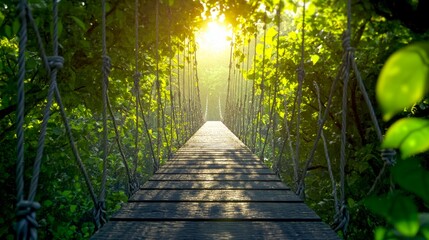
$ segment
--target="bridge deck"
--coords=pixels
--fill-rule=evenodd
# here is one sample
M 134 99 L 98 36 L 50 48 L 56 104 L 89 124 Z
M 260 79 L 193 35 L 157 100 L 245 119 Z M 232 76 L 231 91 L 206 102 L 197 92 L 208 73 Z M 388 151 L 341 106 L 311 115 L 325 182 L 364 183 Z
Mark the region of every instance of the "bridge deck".
M 118 213 L 114 215 L 106 225 L 95 234 L 92 239 L 195 239 L 324 239 L 339 239 L 335 233 L 285 185 L 278 178 L 275 174 L 258 161 L 256 156 L 220 122 L 207 122 L 175 155 L 169 162 L 165 165 L 146 183 L 140 189 Z

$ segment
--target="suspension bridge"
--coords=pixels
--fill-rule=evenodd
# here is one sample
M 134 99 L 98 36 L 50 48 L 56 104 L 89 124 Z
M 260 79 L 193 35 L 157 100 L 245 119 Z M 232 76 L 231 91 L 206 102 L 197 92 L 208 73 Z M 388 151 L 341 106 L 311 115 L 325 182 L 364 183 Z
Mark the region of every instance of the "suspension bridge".
M 130 199 L 91 239 L 138 239 L 142 238 L 165 239 L 286 239 L 339 239 L 335 232 L 327 225 L 296 195 L 269 169 L 260 162 L 258 157 L 251 152 L 241 141 L 220 122 L 206 122 L 176 153 L 169 162 L 159 169 Z
M 159 1 L 156 1 L 155 79 L 153 83 L 153 94 L 156 104 L 156 117 L 151 120 L 156 127 L 150 128 L 141 95 L 139 61 L 138 11 L 135 15 L 136 27 L 134 87 L 136 124 L 135 143 L 137 149 L 142 138 L 139 132 L 140 121 L 147 143 L 153 175 L 140 186 L 137 173 L 139 155 L 127 156 L 120 138 L 120 129 L 108 95 L 109 77 L 112 63 L 107 51 L 106 40 L 106 6 L 103 0 L 101 28 L 102 42 L 102 137 L 103 170 L 98 196 L 79 152 L 57 84 L 57 74 L 63 66 L 64 60 L 58 53 L 58 1 L 53 1 L 53 56 L 47 56 L 28 4 L 22 0 L 19 6 L 21 24 L 18 60 L 19 66 L 17 117 L 18 158 L 17 163 L 17 230 L 19 239 L 37 239 L 36 211 L 41 205 L 35 201 L 46 135 L 53 102 L 57 102 L 76 163 L 80 169 L 94 207 L 94 220 L 97 230 L 91 239 L 139 239 L 143 238 L 176 239 L 222 239 L 227 238 L 250 239 L 339 239 L 335 231 L 304 203 L 305 193 L 305 179 L 320 140 L 327 151 L 323 130 L 339 80 L 343 77 L 341 138 L 340 181 L 336 182 L 328 155 L 327 162 L 335 203 L 334 229 L 346 233 L 349 216 L 346 204 L 345 189 L 347 88 L 350 72 L 354 71 L 361 91 L 368 106 L 377 136 L 382 141 L 382 134 L 355 61 L 354 52 L 350 45 L 350 28 L 351 6 L 348 0 L 348 23 L 343 38 L 343 58 L 326 103 L 321 103 L 318 84 L 314 83 L 319 102 L 319 109 L 314 144 L 305 159 L 300 158 L 300 127 L 302 94 L 305 75 L 304 68 L 304 39 L 305 1 L 303 6 L 302 47 L 301 61 L 297 73 L 295 149 L 290 142 L 292 128 L 285 117 L 283 129 L 285 134 L 281 148 L 275 140 L 279 117 L 274 113 L 282 104 L 276 103 L 280 85 L 264 83 L 266 76 L 263 70 L 259 87 L 253 80 L 252 95 L 248 89 L 248 82 L 244 81 L 242 73 L 236 73 L 232 66 L 241 63 L 244 70 L 244 61 L 240 62 L 232 55 L 237 50 L 231 43 L 230 65 L 225 109 L 219 113 L 223 121 L 205 121 L 201 105 L 195 42 L 188 40 L 183 45 L 183 54 L 177 53 L 177 83 L 173 84 L 173 53 L 168 62 L 169 98 L 163 95 L 160 73 L 159 38 Z M 24 193 L 24 88 L 26 69 L 25 51 L 28 25 L 34 30 L 42 62 L 50 78 L 49 88 L 38 141 L 33 174 L 28 197 Z M 106 211 L 107 160 L 109 151 L 108 123 L 110 119 L 115 137 L 111 137 L 111 146 L 116 146 L 127 175 L 127 185 L 128 201 L 108 219 Z M 294 186 L 290 187 L 282 183 L 279 162 L 284 149 L 289 149 L 292 162 Z M 268 147 L 276 154 L 276 149 L 281 149 L 269 169 L 264 162 L 264 155 Z M 278 79 L 280 30 L 278 31 L 275 74 Z M 266 27 L 263 27 L 262 69 L 265 65 Z M 280 4 L 276 16 L 278 30 L 281 22 Z M 250 43 L 249 39 L 247 53 L 247 70 L 249 70 Z M 176 141 L 180 147 L 176 152 L 171 151 Z M 167 151 L 162 152 L 162 138 L 166 144 Z M 268 107 L 261 104 L 268 94 Z M 168 113 L 170 118 L 166 118 L 168 100 L 171 105 Z M 258 143 L 260 148 L 258 157 L 254 152 Z M 257 33 L 255 35 L 255 53 L 256 57 Z M 168 133 L 165 129 L 167 124 L 171 126 Z M 288 105 L 284 102 L 285 113 Z M 136 0 L 135 9 L 140 3 Z M 268 118 L 263 121 L 264 113 Z

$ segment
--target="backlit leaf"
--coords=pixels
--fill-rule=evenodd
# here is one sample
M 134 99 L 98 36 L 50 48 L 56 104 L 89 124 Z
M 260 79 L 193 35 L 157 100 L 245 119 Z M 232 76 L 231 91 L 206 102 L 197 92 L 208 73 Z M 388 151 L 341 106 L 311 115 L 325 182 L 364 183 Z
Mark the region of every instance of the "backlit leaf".
M 392 169 L 393 175 L 395 182 L 399 184 L 403 188 L 417 195 L 427 202 L 429 203 L 429 189 L 425 186 L 429 186 L 429 172 L 423 169 L 418 159 L 408 159 L 403 161 L 399 161 Z
M 391 195 L 382 197 L 371 197 L 365 200 L 365 206 L 375 213 L 384 217 L 391 224 L 395 227 L 398 232 L 407 237 L 412 237 L 416 235 L 419 229 L 419 223 L 417 211 L 417 208 L 414 203 L 411 199 L 402 195 L 396 194 Z
M 317 63 L 319 61 L 320 57 L 317 55 L 311 55 L 311 60 L 313 64 L 313 65 Z
M 403 118 L 394 123 L 388 130 L 385 137 L 382 147 L 387 148 L 399 148 L 401 152 L 402 157 L 406 158 L 416 154 L 421 153 L 429 149 L 429 141 L 426 140 L 429 139 L 429 120 L 422 119 L 416 118 Z
M 391 56 L 389 58 L 382 69 L 377 82 L 376 91 L 377 99 L 384 114 L 384 119 L 389 120 L 392 116 L 406 108 L 411 106 L 422 99 L 426 90 L 428 73 L 428 65 L 429 59 L 428 54 L 429 48 L 429 44 L 425 43 L 418 43 L 406 47 L 396 52 Z

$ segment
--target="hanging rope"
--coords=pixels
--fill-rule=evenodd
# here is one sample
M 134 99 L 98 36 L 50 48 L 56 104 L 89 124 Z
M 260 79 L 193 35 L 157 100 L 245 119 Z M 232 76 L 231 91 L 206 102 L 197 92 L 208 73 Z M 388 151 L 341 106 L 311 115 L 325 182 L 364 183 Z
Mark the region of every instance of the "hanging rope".
M 169 70 L 170 92 L 170 104 L 171 118 L 170 125 L 171 145 L 173 145 L 174 140 L 174 136 L 173 129 L 175 130 L 176 136 L 177 146 L 179 147 L 180 146 L 179 135 L 179 130 L 177 126 L 177 122 L 175 106 L 175 96 L 173 92 L 173 66 L 172 68 L 173 62 L 173 55 L 174 57 L 172 46 L 172 44 L 173 46 L 171 34 L 172 36 L 172 30 L 171 9 L 172 8 L 168 7 L 168 24 L 169 29 L 168 38 L 170 56 L 169 59 Z
M 133 76 L 134 82 L 135 104 L 135 114 L 136 118 L 135 125 L 136 129 L 134 139 L 135 137 L 135 150 L 133 162 L 132 180 L 129 185 L 129 192 L 131 196 L 136 192 L 139 187 L 139 183 L 137 177 L 138 156 L 139 154 L 139 104 L 138 104 L 140 97 L 140 79 L 142 74 L 139 70 L 139 20 L 138 22 L 139 16 L 139 1 L 135 0 L 135 71 Z
M 339 205 L 337 193 L 336 181 L 333 174 L 332 166 L 329 153 L 327 141 L 324 134 L 324 133 L 322 128 L 321 136 L 323 144 L 325 155 L 326 161 L 327 159 L 328 172 L 330 177 L 332 188 L 332 194 L 334 199 L 334 203 L 335 215 L 338 215 L 340 210 L 338 209 Z M 322 122 L 322 106 L 323 106 L 321 101 L 320 90 L 318 85 L 314 80 L 313 84 L 316 90 L 317 97 L 318 101 L 319 112 L 318 119 L 319 126 Z
M 233 54 L 233 40 L 231 40 L 230 47 L 229 66 L 228 74 L 227 87 L 227 93 L 225 111 L 225 117 L 226 125 L 229 126 L 231 125 L 230 118 L 230 114 L 231 104 L 230 102 L 232 97 L 231 96 L 231 79 Z
M 75 144 L 61 98 L 56 82 L 56 77 L 58 69 L 62 68 L 64 61 L 62 57 L 58 56 L 58 2 L 53 0 L 53 57 L 47 57 L 45 52 L 39 32 L 26 1 L 22 0 L 18 7 L 20 13 L 19 15 L 21 23 L 19 34 L 20 39 L 19 44 L 18 60 L 19 70 L 18 84 L 17 131 L 18 140 L 17 181 L 17 225 L 16 229 L 17 233 L 17 239 L 37 239 L 37 224 L 35 211 L 40 208 L 40 204 L 33 201 L 36 195 L 39 176 L 40 172 L 47 126 L 50 114 L 50 110 L 53 100 L 53 95 L 55 95 L 66 130 L 73 153 L 83 175 L 93 201 L 96 206 L 97 199 L 85 168 L 83 164 Z M 23 128 L 24 114 L 24 90 L 25 68 L 25 50 L 27 38 L 27 17 L 34 30 L 42 62 L 50 78 L 47 102 L 44 110 L 40 133 L 37 146 L 36 160 L 34 161 L 33 174 L 30 187 L 28 200 L 24 200 L 24 178 L 23 174 L 24 170 L 24 132 Z
M 274 86 L 274 95 L 272 107 L 270 113 L 270 117 L 268 129 L 266 137 L 267 135 L 268 137 L 269 129 L 271 124 L 273 125 L 272 138 L 272 146 L 273 156 L 275 156 L 275 148 L 276 150 L 275 141 L 275 128 L 276 124 L 275 120 L 272 119 L 277 104 L 277 100 L 278 84 L 280 82 L 279 69 L 279 65 L 280 57 L 279 53 L 280 49 L 280 45 L 281 23 L 281 19 L 282 1 L 280 1 L 278 5 L 277 16 L 277 32 L 278 30 L 276 42 L 277 40 L 276 49 L 276 61 L 275 78 L 276 80 Z M 280 175 L 279 162 L 274 159 L 273 169 L 276 174 Z M 265 149 L 265 144 L 264 147 Z
M 157 166 L 160 166 L 161 156 L 160 154 L 161 150 L 162 137 L 161 128 L 161 112 L 162 104 L 160 87 L 159 70 L 159 63 L 160 59 L 159 52 L 159 0 L 156 0 L 156 20 L 155 24 L 156 32 L 155 51 L 156 51 L 155 55 L 156 67 L 156 84 L 157 104 L 156 111 L 157 115 L 156 119 L 157 133 L 157 157 L 156 162 L 157 160 Z
M 296 143 L 294 163 L 298 167 L 294 168 L 299 171 L 300 149 L 300 134 L 301 114 L 302 92 L 303 84 L 305 76 L 304 62 L 305 54 L 305 16 L 306 4 L 305 0 L 304 0 L 302 10 L 302 30 L 301 53 L 301 57 L 300 64 L 297 70 L 298 79 L 297 102 L 297 117 L 295 135 L 296 133 Z M 303 200 L 305 197 L 305 184 L 298 184 L 299 174 L 294 172 L 294 180 L 297 187 L 297 193 Z M 302 177 L 300 178 L 305 178 L 306 171 L 301 173 Z
M 106 32 L 106 7 L 105 0 L 102 0 L 102 64 L 102 100 L 103 108 L 102 106 L 103 132 L 102 144 L 103 154 L 103 168 L 101 185 L 98 203 L 94 209 L 94 220 L 96 224 L 97 229 L 101 228 L 107 221 L 106 207 L 105 200 L 106 192 L 107 170 L 108 143 L 107 111 L 108 106 L 108 97 L 107 93 L 108 85 L 108 77 L 110 73 L 111 65 L 111 58 L 107 55 Z
M 251 128 L 251 149 L 253 153 L 255 153 L 256 143 L 256 132 L 257 128 L 255 129 L 255 103 L 256 83 L 257 76 L 256 69 L 257 41 L 257 33 L 256 31 L 254 35 L 254 39 L 253 66 L 253 71 L 254 79 L 252 82 L 252 96 L 251 103 L 252 101 L 251 112 L 251 117 L 252 121 Z M 257 120 L 257 115 L 256 118 Z
M 264 94 L 265 88 L 264 84 L 265 80 L 265 63 L 266 43 L 267 24 L 266 22 L 267 14 L 265 11 L 264 16 L 264 25 L 263 29 L 264 29 L 263 39 L 262 68 L 261 66 L 262 71 L 260 87 L 261 91 L 261 95 L 260 95 L 258 111 L 257 126 L 257 132 L 259 135 L 259 142 L 258 147 L 259 145 L 259 150 L 261 150 L 262 140 L 262 118 L 264 113 L 263 106 Z M 263 161 L 263 157 L 262 154 L 260 157 L 260 161 Z

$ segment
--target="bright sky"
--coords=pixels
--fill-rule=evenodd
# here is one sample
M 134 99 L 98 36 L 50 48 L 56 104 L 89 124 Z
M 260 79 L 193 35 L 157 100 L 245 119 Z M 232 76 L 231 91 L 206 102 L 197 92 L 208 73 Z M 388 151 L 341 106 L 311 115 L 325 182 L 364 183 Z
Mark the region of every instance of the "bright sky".
M 203 50 L 211 51 L 215 52 L 224 51 L 229 48 L 230 42 L 227 38 L 231 36 L 230 30 L 229 32 L 226 27 L 219 23 L 215 21 L 210 21 L 212 22 L 208 22 L 207 27 L 201 30 L 197 35 L 197 41 L 199 44 L 199 49 Z

